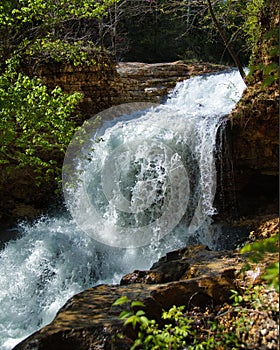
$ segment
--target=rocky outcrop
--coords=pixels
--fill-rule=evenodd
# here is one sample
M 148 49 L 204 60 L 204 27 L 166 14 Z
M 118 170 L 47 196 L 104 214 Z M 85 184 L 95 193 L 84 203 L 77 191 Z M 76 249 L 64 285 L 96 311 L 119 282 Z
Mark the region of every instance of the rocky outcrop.
M 277 50 L 279 44 L 277 37 L 279 22 L 279 12 L 276 0 L 266 1 L 260 16 L 260 35 L 254 51 L 254 55 L 252 59 L 251 76 L 247 78 L 247 87 L 240 101 L 230 116 L 230 124 L 228 128 L 228 143 L 231 143 L 231 151 L 229 155 L 231 162 L 230 166 L 224 173 L 225 197 L 225 201 L 235 207 L 239 216 L 270 212 L 278 213 L 279 171 L 279 90 L 277 72 L 279 61 Z M 275 70 L 269 71 L 273 65 Z
M 160 103 L 167 95 L 176 84 L 177 82 L 197 75 L 219 71 L 227 69 L 229 67 L 207 63 L 187 64 L 181 61 L 166 63 L 159 63 L 149 64 L 138 62 L 122 62 L 115 65 L 109 57 L 100 55 L 96 57 L 96 65 L 75 66 L 64 63 L 51 62 L 40 65 L 35 69 L 30 66 L 28 73 L 38 75 L 47 86 L 52 88 L 59 86 L 66 92 L 71 93 L 78 91 L 83 93 L 84 97 L 80 107 L 83 119 L 89 118 L 107 108 L 124 103 L 135 102 L 153 102 Z
M 163 283 L 199 277 L 209 277 L 227 275 L 233 278 L 235 269 L 232 269 L 233 263 L 236 264 L 236 256 L 233 252 L 229 253 L 213 251 L 204 246 L 192 246 L 180 250 L 169 252 L 157 262 L 147 271 L 135 271 L 123 277 L 121 281 L 121 285 L 126 285 L 134 283 L 141 283 L 150 284 Z
M 167 95 L 175 86 L 177 82 L 190 78 L 194 76 L 208 73 L 212 73 L 228 69 L 230 67 L 207 63 L 203 63 L 189 64 L 182 61 L 175 61 L 177 62 L 163 63 L 155 63 L 151 64 L 136 62 L 122 62 L 116 65 L 118 76 L 116 83 L 120 88 L 117 90 L 121 93 L 118 98 L 118 104 L 126 102 L 151 102 L 160 103 L 165 99 Z
M 162 309 L 168 309 L 174 305 L 185 305 L 190 309 L 195 306 L 205 307 L 208 305 L 221 304 L 229 300 L 230 290 L 235 288 L 235 271 L 240 268 L 243 259 L 234 252 L 212 252 L 204 246 L 196 246 L 169 253 L 157 263 L 148 271 L 137 271 L 124 277 L 120 285 L 101 285 L 87 290 L 71 298 L 59 312 L 53 322 L 15 347 L 18 350 L 36 349 L 45 350 L 60 350 L 65 349 L 69 350 L 108 349 L 127 349 L 131 346 L 134 335 L 132 330 L 128 331 L 122 327 L 122 323 L 118 316 L 121 311 L 120 307 L 112 307 L 113 302 L 121 296 L 126 296 L 131 300 L 141 300 L 146 306 L 146 312 L 149 317 L 160 321 Z M 122 341 L 114 336 L 120 332 L 124 332 L 127 336 Z
M 211 251 L 206 246 L 196 245 L 168 253 L 152 266 L 150 270 L 144 271 L 137 270 L 123 277 L 119 285 L 99 285 L 76 295 L 67 302 L 59 311 L 53 322 L 32 335 L 16 346 L 13 350 L 29 350 L 33 349 L 44 350 L 85 350 L 94 349 L 129 350 L 136 335 L 134 330 L 130 327 L 123 327 L 123 321 L 118 318 L 120 312 L 127 306 L 111 306 L 119 297 L 126 296 L 131 300 L 142 301 L 145 305 L 145 310 L 148 317 L 162 323 L 161 314 L 163 309 L 167 310 L 174 305 L 184 305 L 190 314 L 195 315 L 198 309 L 201 314 L 205 310 L 225 314 L 229 313 L 228 304 L 232 289 L 236 289 L 247 280 L 250 284 L 259 282 L 259 276 L 267 265 L 278 260 L 278 255 L 270 255 L 254 270 L 249 271 L 244 275 L 238 274 L 246 261 L 246 255 L 241 255 L 236 251 Z M 258 324 L 270 330 L 270 349 L 277 349 L 277 326 L 274 319 L 263 311 L 262 314 L 264 318 L 255 323 L 253 335 L 255 342 L 265 342 L 266 338 L 262 328 L 258 328 Z M 251 221 L 252 238 L 257 239 L 263 236 L 269 236 L 277 233 L 279 220 L 275 218 L 270 220 L 264 220 L 261 226 Z M 277 303 L 278 297 L 276 292 L 272 295 L 270 290 L 270 302 Z M 123 337 L 117 337 L 121 333 Z
M 68 93 L 81 92 L 84 96 L 83 100 L 79 107 L 81 114 L 81 118 L 78 122 L 80 125 L 84 120 L 93 116 L 97 113 L 112 106 L 115 92 L 114 89 L 114 82 L 117 76 L 116 66 L 110 55 L 103 53 L 94 55 L 94 59 L 95 63 L 90 65 L 88 64 L 80 65 L 76 66 L 67 62 L 47 61 L 42 60 L 38 62 L 30 57 L 26 58 L 25 60 L 23 69 L 28 75 L 40 77 L 42 81 L 48 88 L 52 89 L 58 86 L 61 87 L 64 92 Z
M 233 171 L 236 200 L 236 207 L 240 215 L 249 215 L 268 212 L 277 212 L 278 204 L 277 206 L 279 185 L 279 94 L 274 91 L 271 92 L 260 90 L 260 82 L 257 86 L 249 87 L 245 93 L 241 102 L 231 116 L 232 130 L 231 134 L 232 140 L 232 157 Z

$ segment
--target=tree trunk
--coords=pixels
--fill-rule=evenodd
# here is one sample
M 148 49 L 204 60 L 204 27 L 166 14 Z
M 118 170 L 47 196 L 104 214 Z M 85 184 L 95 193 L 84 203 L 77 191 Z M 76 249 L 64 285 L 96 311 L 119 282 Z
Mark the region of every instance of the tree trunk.
M 222 39 L 232 58 L 235 63 L 235 64 L 239 71 L 241 76 L 245 83 L 245 77 L 246 75 L 240 62 L 235 52 L 227 39 L 220 26 L 214 13 L 212 5 L 210 0 L 207 0 L 208 6 L 210 13 L 212 19 Z

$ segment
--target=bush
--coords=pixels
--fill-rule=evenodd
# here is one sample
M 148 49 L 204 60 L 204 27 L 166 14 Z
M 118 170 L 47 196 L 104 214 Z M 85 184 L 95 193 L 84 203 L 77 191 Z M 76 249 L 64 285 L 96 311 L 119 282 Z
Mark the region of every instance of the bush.
M 67 147 L 75 131 L 75 124 L 71 118 L 82 96 L 79 92 L 71 95 L 64 94 L 60 88 L 56 88 L 49 92 L 46 86 L 44 86 L 39 78 L 32 78 L 16 71 L 10 67 L 0 76 L 0 108 L 1 112 L 0 127 L 1 132 L 0 145 L 0 164 L 5 166 L 7 169 L 17 167 L 30 167 L 35 169 L 39 180 L 42 176 L 47 177 L 54 177 L 59 174 L 61 165 L 57 161 L 62 158 Z

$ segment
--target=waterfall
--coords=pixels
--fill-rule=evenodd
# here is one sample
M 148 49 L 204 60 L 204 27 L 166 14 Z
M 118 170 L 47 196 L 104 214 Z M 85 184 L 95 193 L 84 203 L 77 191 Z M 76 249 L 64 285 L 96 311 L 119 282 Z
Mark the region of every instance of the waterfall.
M 9 350 L 25 337 L 51 321 L 60 307 L 73 295 L 87 288 L 100 283 L 118 283 L 122 275 L 134 269 L 146 269 L 167 252 L 195 241 L 211 245 L 207 227 L 215 210 L 213 204 L 216 187 L 215 152 L 216 134 L 223 121 L 240 98 L 245 86 L 238 72 L 234 71 L 197 77 L 178 83 L 164 104 L 155 106 L 143 104 L 144 110 L 128 113 L 126 106 L 121 117 L 105 120 L 97 131 L 88 123 L 76 134 L 66 153 L 63 171 L 63 180 L 66 203 L 68 209 L 62 217 L 41 217 L 31 224 L 21 223 L 18 228 L 20 237 L 8 243 L 0 253 L 0 349 Z

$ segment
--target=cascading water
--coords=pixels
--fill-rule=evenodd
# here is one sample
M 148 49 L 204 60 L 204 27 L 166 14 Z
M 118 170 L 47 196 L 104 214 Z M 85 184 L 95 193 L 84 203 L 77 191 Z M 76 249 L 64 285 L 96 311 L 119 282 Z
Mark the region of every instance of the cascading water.
M 214 214 L 213 202 L 216 188 L 215 153 L 216 133 L 223 120 L 240 98 L 245 86 L 237 71 L 198 77 L 179 83 L 169 97 L 166 103 L 149 109 L 104 122 L 102 127 L 93 135 L 85 139 L 79 134 L 69 148 L 64 166 L 64 186 L 66 201 L 74 220 L 67 214 L 58 218 L 41 218 L 31 225 L 21 224 L 19 228 L 21 238 L 7 243 L 0 256 L 0 349 L 10 349 L 23 338 L 51 321 L 57 311 L 73 294 L 99 283 L 118 283 L 121 276 L 134 269 L 146 269 L 168 251 L 179 248 L 192 239 L 211 245 L 207 231 L 209 217 Z M 94 141 L 97 137 L 101 138 L 99 142 Z

